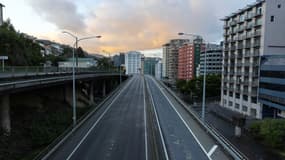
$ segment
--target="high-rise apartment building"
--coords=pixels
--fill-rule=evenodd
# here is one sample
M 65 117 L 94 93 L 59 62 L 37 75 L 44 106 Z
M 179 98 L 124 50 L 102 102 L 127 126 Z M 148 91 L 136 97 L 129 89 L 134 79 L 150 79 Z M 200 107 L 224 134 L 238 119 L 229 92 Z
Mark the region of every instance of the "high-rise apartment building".
M 190 80 L 194 78 L 195 76 L 195 49 L 194 44 L 190 43 L 187 43 L 185 44 L 179 48 L 178 63 L 178 79 L 183 80 Z
M 119 53 L 119 55 L 114 55 L 113 58 L 113 62 L 115 67 L 119 67 L 123 65 L 125 65 L 125 54 L 123 53 Z
M 212 74 L 220 75 L 222 72 L 222 64 L 223 58 L 222 45 L 212 44 L 207 44 L 207 49 L 204 50 L 206 51 L 202 51 L 200 55 L 200 64 L 198 69 L 199 75 L 204 75 L 204 71 L 205 63 L 204 65 L 205 59 L 205 52 L 206 54 L 206 73 L 207 75 Z
M 224 40 L 223 63 L 222 85 L 221 92 L 221 105 L 238 112 L 258 118 L 262 118 L 262 106 L 258 100 L 258 96 L 260 71 L 260 56 L 268 54 L 285 54 L 285 34 L 284 30 L 285 26 L 285 0 L 260 0 L 255 3 L 247 6 L 224 18 Z
M 187 39 L 173 39 L 167 44 L 163 45 L 163 63 L 166 63 L 164 64 L 163 65 L 163 76 L 165 77 L 169 84 L 174 85 L 175 85 L 176 81 L 178 77 L 178 51 L 180 47 L 184 44 L 189 42 L 189 40 Z
M 133 74 L 137 74 L 141 73 L 141 69 L 143 68 L 141 68 L 142 54 L 140 52 L 134 51 L 130 51 L 125 54 L 125 60 L 126 74 L 128 75 Z

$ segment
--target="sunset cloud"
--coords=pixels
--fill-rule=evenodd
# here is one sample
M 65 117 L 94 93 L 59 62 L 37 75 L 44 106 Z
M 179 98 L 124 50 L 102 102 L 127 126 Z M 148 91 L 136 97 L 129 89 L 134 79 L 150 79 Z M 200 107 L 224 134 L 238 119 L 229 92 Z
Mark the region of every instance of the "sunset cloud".
M 96 0 L 96 5 L 88 6 L 84 6 L 88 9 L 85 14 L 80 13 L 78 6 L 80 4 L 70 0 L 60 0 L 56 1 L 44 0 L 29 0 L 30 4 L 38 14 L 50 22 L 54 24 L 60 29 L 67 29 L 81 36 L 102 34 L 102 39 L 83 42 L 79 44 L 92 53 L 104 50 L 111 52 L 159 48 L 170 39 L 174 38 L 178 38 L 177 32 L 185 32 L 199 34 L 209 41 L 213 42 L 217 42 L 222 39 L 222 23 L 219 19 L 233 11 L 237 10 L 239 5 L 243 6 L 240 1 L 218 0 L 219 1 L 199 0 L 141 0 L 137 1 L 131 0 Z M 61 42 L 67 42 L 65 38 L 61 35 L 49 35 Z M 90 0 L 79 1 L 83 4 L 91 4 Z

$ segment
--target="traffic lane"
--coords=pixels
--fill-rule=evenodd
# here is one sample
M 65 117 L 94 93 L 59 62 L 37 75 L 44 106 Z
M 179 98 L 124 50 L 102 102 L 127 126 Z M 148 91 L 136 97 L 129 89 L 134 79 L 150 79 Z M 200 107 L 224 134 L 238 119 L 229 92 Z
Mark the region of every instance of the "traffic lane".
M 90 133 L 90 134 L 82 144 L 71 158 L 72 159 L 83 159 L 102 160 L 106 159 L 111 160 L 124 159 L 129 160 L 127 159 L 146 160 L 145 141 L 144 135 L 145 131 L 144 118 L 144 105 L 143 86 L 143 82 L 141 77 L 134 77 L 134 84 L 130 90 L 117 100 L 94 129 Z
M 175 98 L 166 91 L 166 89 L 162 88 L 162 89 L 168 97 L 171 102 L 172 102 L 176 109 L 180 114 L 196 136 L 207 152 L 209 152 L 212 148 L 213 146 L 218 144 L 217 141 L 206 132 L 205 129 L 200 126 L 191 114 L 189 114 L 181 104 L 177 102 Z M 221 160 L 227 160 L 232 159 L 224 149 L 219 145 L 211 156 L 212 159 Z
M 184 124 L 163 94 L 162 94 L 160 90 L 148 76 L 147 81 L 152 94 L 156 110 L 157 110 L 158 117 L 164 137 L 166 143 L 167 149 L 170 159 L 185 160 L 195 159 L 196 160 L 207 160 L 209 159 L 202 149 L 196 141 L 195 139 Z
M 67 158 L 74 149 L 80 142 L 92 126 L 108 108 L 109 104 L 113 101 L 112 100 L 116 98 L 116 97 L 119 98 L 131 89 L 133 84 L 134 86 L 133 80 L 134 82 L 134 78 L 130 78 L 125 85 L 121 88 L 123 89 L 113 96 L 101 107 L 89 118 L 65 141 L 64 142 L 49 158 L 48 156 L 48 159 L 57 160 L 63 160 Z M 119 94 L 120 94 L 118 97 L 116 96 Z

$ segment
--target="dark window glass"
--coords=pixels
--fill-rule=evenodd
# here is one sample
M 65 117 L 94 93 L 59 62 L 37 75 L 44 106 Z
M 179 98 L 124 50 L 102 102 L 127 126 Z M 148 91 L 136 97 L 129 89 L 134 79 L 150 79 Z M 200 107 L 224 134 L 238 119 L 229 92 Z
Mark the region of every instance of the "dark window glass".
M 260 77 L 265 77 L 280 78 L 285 78 L 285 72 L 283 71 L 261 71 L 260 75 L 262 76 Z
M 278 8 L 281 8 L 281 4 L 278 4 Z
M 260 83 L 260 88 L 268 89 L 278 91 L 285 92 L 285 85 L 278 84 L 264 83 Z
M 247 101 L 248 100 L 248 96 L 247 95 L 243 95 L 243 100 Z
M 274 16 L 271 16 L 270 21 L 273 22 L 274 22 Z

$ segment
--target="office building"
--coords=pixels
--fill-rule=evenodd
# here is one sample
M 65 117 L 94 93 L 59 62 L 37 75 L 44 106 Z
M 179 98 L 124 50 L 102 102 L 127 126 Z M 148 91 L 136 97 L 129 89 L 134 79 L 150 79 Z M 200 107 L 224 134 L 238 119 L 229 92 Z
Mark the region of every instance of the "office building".
M 260 0 L 224 18 L 224 40 L 223 63 L 222 85 L 221 92 L 221 105 L 236 111 L 259 119 L 263 117 L 262 106 L 258 99 L 259 82 L 260 62 L 260 56 L 268 54 L 285 53 L 285 34 L 284 30 L 285 26 L 285 0 Z
M 140 74 L 142 69 L 141 67 L 142 57 L 143 56 L 140 52 L 134 51 L 130 51 L 125 54 L 125 61 L 126 73 L 127 75 L 136 74 Z
M 281 55 L 276 55 L 262 56 L 261 63 L 259 87 L 259 102 L 261 103 L 262 107 L 262 111 L 263 117 L 273 117 L 275 118 L 280 117 L 285 118 L 285 54 Z
M 143 66 L 144 70 L 143 73 L 149 75 L 155 76 L 155 66 L 158 60 L 157 58 L 149 57 L 145 57 L 144 60 L 144 68 Z
M 178 78 L 178 52 L 180 47 L 184 44 L 189 42 L 189 40 L 187 39 L 173 39 L 168 43 L 164 45 L 163 46 L 163 63 L 166 63 L 164 64 L 163 65 L 163 75 L 167 83 L 168 83 L 173 86 L 175 86 L 176 82 L 176 81 Z
M 221 45 L 213 44 L 207 44 L 207 49 L 204 50 L 206 51 L 202 51 L 200 55 L 200 64 L 198 68 L 198 76 L 203 75 L 204 75 L 204 70 L 205 64 L 204 66 L 205 60 L 205 52 L 206 54 L 206 74 L 209 75 L 213 74 L 220 75 L 221 75 L 222 71 L 222 66 L 223 56 L 222 47 Z

